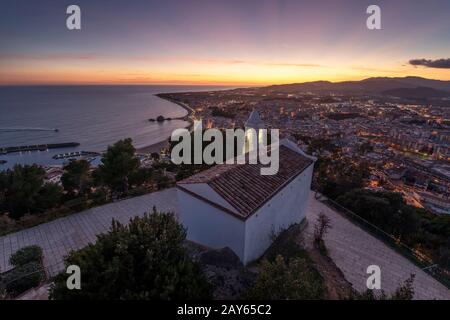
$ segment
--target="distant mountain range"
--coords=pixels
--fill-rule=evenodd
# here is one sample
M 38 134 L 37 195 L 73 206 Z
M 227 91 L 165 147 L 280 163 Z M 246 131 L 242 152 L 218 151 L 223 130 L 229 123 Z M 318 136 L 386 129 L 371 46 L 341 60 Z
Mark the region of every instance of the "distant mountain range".
M 269 86 L 260 89 L 265 91 L 285 93 L 304 92 L 323 93 L 321 94 L 332 93 L 355 94 L 378 94 L 406 98 L 439 98 L 450 97 L 450 81 L 435 80 L 418 77 L 396 77 L 392 78 L 386 77 L 375 77 L 357 81 L 332 82 L 326 81 L 320 81 Z
M 433 88 L 427 87 L 417 87 L 415 88 L 402 88 L 387 90 L 382 92 L 382 94 L 395 97 L 406 98 L 418 99 L 429 98 L 443 98 L 450 97 L 450 91 L 438 90 Z

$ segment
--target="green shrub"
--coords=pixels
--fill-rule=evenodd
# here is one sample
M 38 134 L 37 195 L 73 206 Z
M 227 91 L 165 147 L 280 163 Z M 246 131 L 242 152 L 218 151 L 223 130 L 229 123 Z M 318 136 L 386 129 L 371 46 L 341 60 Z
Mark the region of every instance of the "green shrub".
M 172 213 L 160 213 L 154 209 L 153 213 L 145 216 L 132 218 L 126 226 L 114 220 L 110 232 L 98 236 L 96 242 L 78 251 L 72 251 L 66 259 L 66 265 L 78 265 L 82 271 L 82 290 L 68 290 L 66 284 L 67 274 L 61 273 L 56 279 L 50 294 L 50 299 L 63 300 L 85 299 L 90 300 L 138 300 L 161 299 L 165 300 L 184 299 L 200 299 L 210 298 L 210 287 L 197 264 L 192 261 L 183 245 L 186 237 L 186 232 Z
M 45 170 L 37 165 L 21 165 L 17 164 L 11 169 L 0 171 L 0 212 L 8 212 L 11 219 L 18 220 L 26 214 L 36 214 L 44 212 L 50 209 L 59 208 L 62 194 L 62 188 L 57 185 L 50 183 L 45 183 Z
M 278 255 L 273 263 L 266 260 L 261 263 L 259 275 L 254 285 L 247 294 L 246 299 L 265 300 L 307 300 L 324 299 L 326 292 L 324 281 L 316 269 L 304 258 L 291 258 L 287 264 L 282 256 Z
M 0 236 L 6 234 L 15 228 L 15 220 L 9 218 L 7 214 L 4 214 L 0 213 Z
M 44 275 L 42 265 L 42 249 L 38 246 L 28 246 L 19 250 L 11 256 L 9 262 L 14 268 L 5 274 L 4 275 L 1 282 L 7 293 L 12 296 L 15 296 L 31 288 L 39 285 L 44 278 Z
M 420 230 L 420 225 L 421 221 L 417 209 L 411 206 L 407 205 L 403 199 L 401 193 L 381 192 L 362 189 L 357 189 L 340 196 L 335 200 L 341 205 L 357 214 L 359 216 L 387 232 L 395 236 L 403 239 L 404 241 L 411 237 L 416 235 Z
M 97 206 L 105 204 L 109 202 L 110 200 L 108 190 L 103 188 L 97 188 L 97 189 L 95 192 L 91 193 L 90 198 L 92 200 L 92 204 L 93 206 Z
M 320 240 L 315 241 L 315 245 L 319 251 L 323 256 L 328 256 L 328 250 L 325 244 L 324 240 L 320 239 Z
M 31 288 L 38 286 L 40 284 L 44 277 L 41 264 L 37 262 L 30 262 L 30 263 L 17 267 L 12 270 L 5 275 L 2 280 L 6 289 L 6 292 L 13 296 L 20 294 Z
M 8 293 L 4 289 L 0 287 L 0 301 L 3 300 L 8 300 L 9 298 Z
M 80 197 L 74 198 L 69 200 L 64 203 L 64 207 L 65 206 L 69 208 L 75 212 L 79 212 L 87 209 L 88 207 L 88 202 L 86 197 L 82 196 Z
M 272 246 L 267 250 L 265 256 L 267 260 L 271 262 L 275 261 L 276 257 L 279 255 L 286 259 L 297 258 L 303 258 L 308 259 L 309 257 L 307 252 L 297 244 L 293 241 L 278 241 L 276 240 Z
M 23 248 L 19 250 L 11 256 L 9 261 L 11 265 L 15 267 L 19 267 L 25 265 L 29 263 L 36 263 L 41 264 L 42 256 L 42 249 L 38 246 L 32 245 L 34 246 L 28 246 Z
M 309 256 L 305 249 L 302 248 L 298 243 L 298 236 L 302 228 L 300 224 L 296 224 L 278 234 L 275 239 L 271 246 L 266 250 L 264 257 L 270 262 L 275 261 L 276 257 L 280 254 L 284 259 L 288 260 L 292 258 L 303 258 L 309 260 Z
M 147 194 L 149 191 L 146 187 L 140 186 L 132 188 L 128 191 L 127 195 L 131 197 L 135 197 Z
M 367 289 L 367 290 L 361 293 L 354 291 L 348 298 L 348 300 L 412 300 L 415 293 L 413 283 L 414 283 L 415 275 L 411 274 L 409 278 L 405 280 L 403 284 L 398 287 L 395 292 L 390 295 L 386 294 L 382 289 L 379 293 L 374 290 Z

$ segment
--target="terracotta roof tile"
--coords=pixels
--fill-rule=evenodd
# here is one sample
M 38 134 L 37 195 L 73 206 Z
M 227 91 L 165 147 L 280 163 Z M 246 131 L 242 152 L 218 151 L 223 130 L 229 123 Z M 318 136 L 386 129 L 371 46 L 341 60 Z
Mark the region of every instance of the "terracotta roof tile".
M 267 201 L 283 187 L 299 174 L 312 164 L 312 160 L 292 150 L 285 146 L 280 145 L 279 159 L 280 165 L 278 173 L 274 175 L 261 175 L 260 169 L 266 165 L 256 164 L 223 164 L 217 165 L 209 169 L 178 182 L 181 187 L 183 184 L 206 183 L 231 205 L 239 214 L 244 219 L 248 217 Z

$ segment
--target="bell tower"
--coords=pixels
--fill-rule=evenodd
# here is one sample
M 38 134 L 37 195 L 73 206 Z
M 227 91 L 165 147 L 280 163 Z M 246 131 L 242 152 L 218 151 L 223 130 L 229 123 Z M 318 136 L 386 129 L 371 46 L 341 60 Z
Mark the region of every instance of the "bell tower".
M 248 119 L 245 123 L 245 139 L 244 148 L 243 152 L 246 153 L 250 151 L 254 151 L 257 146 L 258 145 L 263 143 L 262 129 L 265 129 L 266 127 L 265 123 L 262 120 L 259 114 L 256 110 L 253 110 L 250 115 Z

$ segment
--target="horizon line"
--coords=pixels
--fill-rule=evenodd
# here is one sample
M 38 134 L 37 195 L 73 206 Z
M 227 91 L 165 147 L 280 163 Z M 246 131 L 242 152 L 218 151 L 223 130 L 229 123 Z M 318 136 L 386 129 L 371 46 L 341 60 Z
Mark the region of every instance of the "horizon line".
M 333 81 L 324 79 L 320 80 L 293 82 L 271 83 L 231 83 L 227 82 L 221 83 L 182 83 L 178 82 L 168 83 L 164 83 L 157 82 L 153 83 L 149 82 L 143 83 L 120 83 L 114 82 L 110 83 L 106 82 L 92 83 L 51 83 L 18 83 L 4 84 L 0 83 L 0 87 L 21 87 L 44 86 L 194 86 L 229 87 L 245 86 L 246 87 L 261 87 L 277 85 L 283 85 L 296 84 L 320 82 L 340 83 L 345 82 L 354 82 L 363 81 L 369 79 L 383 78 L 392 79 L 399 78 L 397 79 L 406 78 L 418 78 L 437 81 L 450 81 L 450 79 L 437 79 L 411 75 L 408 75 L 400 77 L 396 76 L 391 77 L 387 76 L 374 76 L 372 77 L 368 76 L 362 77 L 357 80 L 343 80 Z

